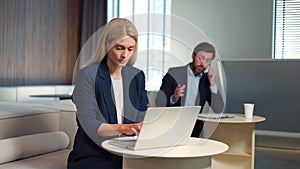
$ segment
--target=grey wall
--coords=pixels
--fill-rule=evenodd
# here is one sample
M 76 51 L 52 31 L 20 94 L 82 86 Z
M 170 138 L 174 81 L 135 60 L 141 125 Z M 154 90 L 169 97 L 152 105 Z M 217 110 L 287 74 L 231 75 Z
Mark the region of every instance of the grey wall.
M 299 122 L 300 118 L 300 80 L 299 76 L 300 68 L 300 60 L 258 60 L 254 61 L 223 61 L 224 69 L 226 74 L 227 88 L 226 112 L 232 112 L 239 113 L 243 112 L 243 102 L 255 102 L 255 109 L 254 114 L 266 117 L 266 121 L 261 123 L 257 123 L 256 128 L 264 130 L 282 131 L 291 132 L 300 132 L 300 126 Z
M 215 44 L 219 56 L 222 61 L 226 75 L 227 87 L 227 95 L 226 112 L 243 113 L 243 102 L 253 102 L 256 104 L 254 113 L 266 117 L 266 121 L 256 124 L 257 129 L 266 130 L 290 132 L 300 132 L 300 127 L 299 123 L 300 115 L 300 81 L 298 73 L 300 72 L 300 60 L 272 60 L 272 48 L 273 0 L 172 0 L 172 14 L 181 17 L 194 24 L 205 33 L 211 42 Z
M 214 43 L 217 48 L 218 53 L 221 59 L 233 59 L 256 58 L 272 58 L 272 26 L 273 0 L 183 0 L 172 0 L 172 14 L 181 17 L 194 24 L 206 34 L 212 43 Z M 186 32 L 191 34 L 194 32 Z

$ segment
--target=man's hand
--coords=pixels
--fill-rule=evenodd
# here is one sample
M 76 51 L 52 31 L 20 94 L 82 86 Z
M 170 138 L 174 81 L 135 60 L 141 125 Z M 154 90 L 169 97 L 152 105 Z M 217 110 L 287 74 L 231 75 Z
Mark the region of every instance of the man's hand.
M 211 66 L 209 66 L 208 71 L 208 77 L 210 84 L 210 86 L 212 86 L 216 85 L 216 78 L 217 74 L 213 67 Z
M 172 99 L 172 100 L 174 103 L 177 102 L 180 97 L 184 96 L 184 90 L 186 86 L 187 85 L 180 86 L 180 83 L 176 88 L 173 94 Z

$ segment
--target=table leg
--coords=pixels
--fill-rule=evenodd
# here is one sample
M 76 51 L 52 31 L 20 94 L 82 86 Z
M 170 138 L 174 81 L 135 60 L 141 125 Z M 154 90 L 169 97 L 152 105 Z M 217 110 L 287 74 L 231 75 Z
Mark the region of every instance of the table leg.
M 205 122 L 204 129 L 204 137 L 223 142 L 229 146 L 229 150 L 226 152 L 212 157 L 212 169 L 222 169 L 230 167 L 232 169 L 254 169 L 254 152 L 255 140 L 254 127 L 254 123 L 220 123 L 217 125 L 213 122 Z

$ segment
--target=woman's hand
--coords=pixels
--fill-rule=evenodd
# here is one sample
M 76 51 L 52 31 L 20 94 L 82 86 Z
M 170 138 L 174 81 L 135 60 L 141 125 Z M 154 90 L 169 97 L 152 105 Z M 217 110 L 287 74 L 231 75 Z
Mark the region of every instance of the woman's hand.
M 119 126 L 116 130 L 121 134 L 131 135 L 135 134 L 133 135 L 138 135 L 142 126 L 142 123 L 135 123 L 133 124 L 119 124 Z
M 126 135 L 138 135 L 142 126 L 142 125 L 141 121 L 140 123 L 126 124 L 102 124 L 98 129 L 98 135 L 101 136 L 112 136 L 125 134 Z

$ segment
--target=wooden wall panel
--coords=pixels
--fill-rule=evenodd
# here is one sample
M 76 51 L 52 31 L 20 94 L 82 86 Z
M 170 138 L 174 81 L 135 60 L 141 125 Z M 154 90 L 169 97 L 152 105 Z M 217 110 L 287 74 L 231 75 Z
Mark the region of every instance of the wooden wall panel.
M 79 32 L 80 10 L 80 0 L 0 0 L 0 82 L 0 86 L 55 84 L 71 84 L 73 69 L 79 50 Z

